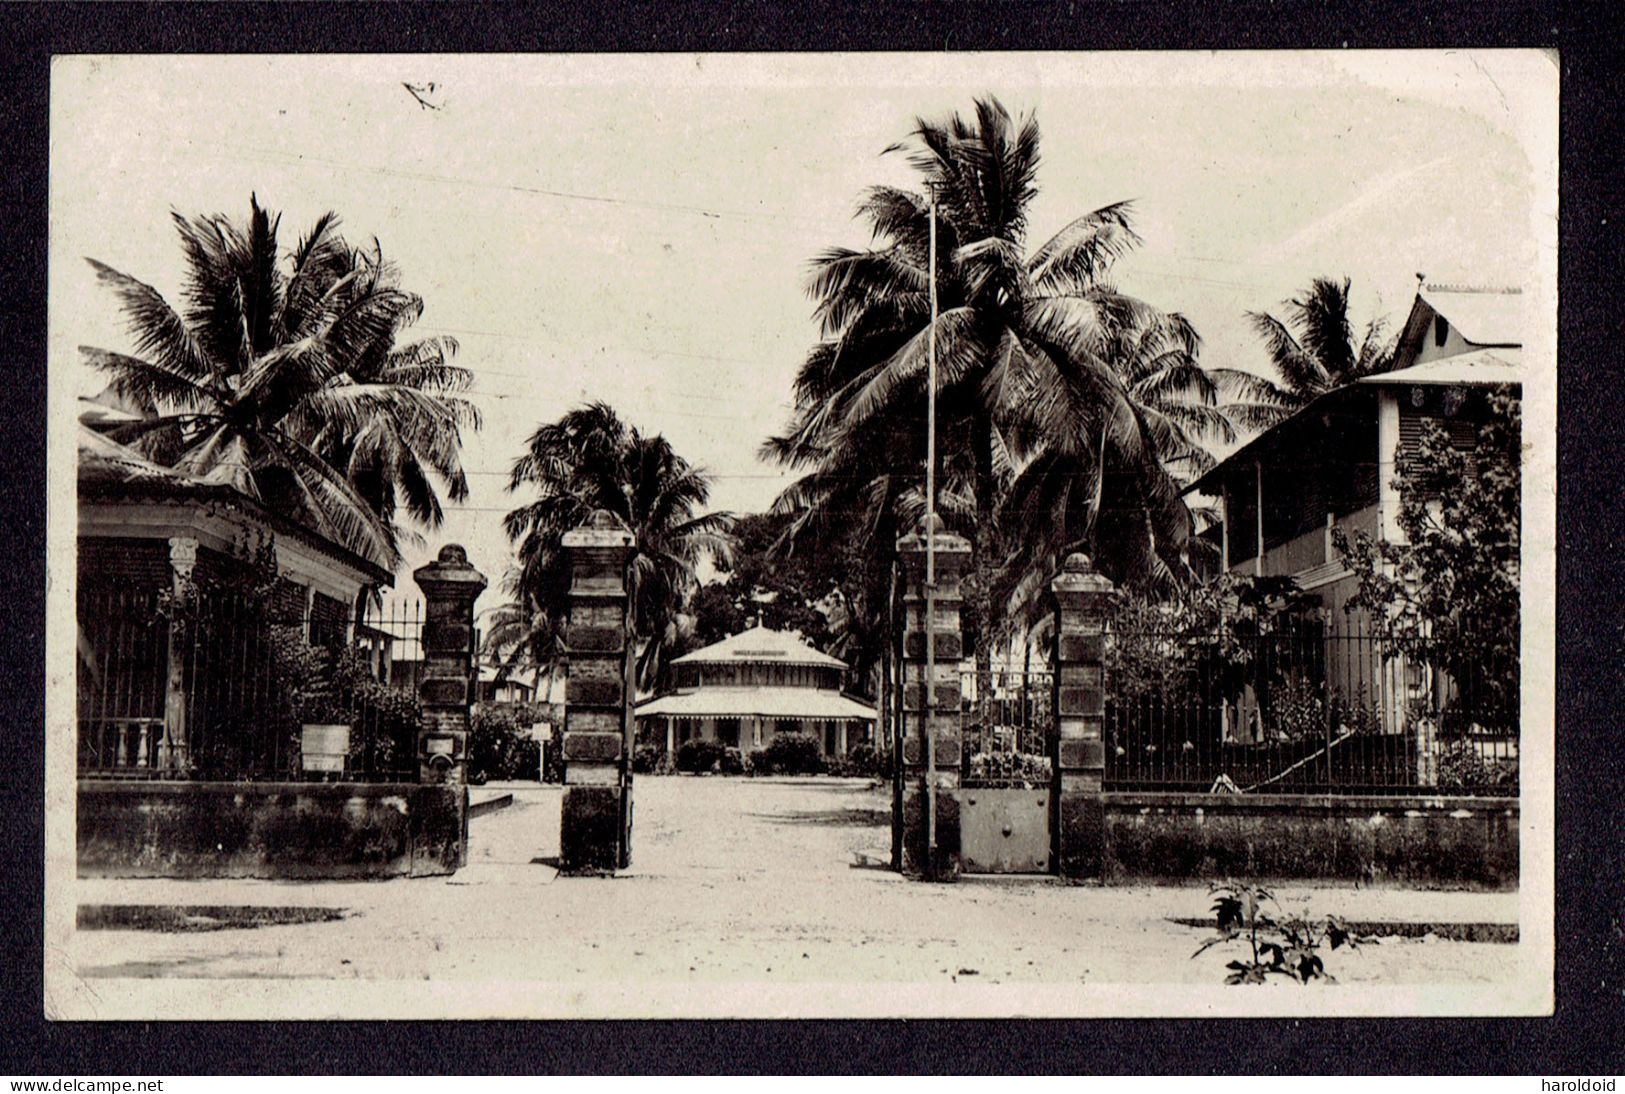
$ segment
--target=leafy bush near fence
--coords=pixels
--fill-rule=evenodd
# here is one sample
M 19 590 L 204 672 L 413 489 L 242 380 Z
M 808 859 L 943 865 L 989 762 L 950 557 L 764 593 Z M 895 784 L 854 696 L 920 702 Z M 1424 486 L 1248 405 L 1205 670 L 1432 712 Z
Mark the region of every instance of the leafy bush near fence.
M 468 745 L 468 770 L 471 781 L 526 779 L 537 779 L 540 760 L 539 743 L 531 737 L 531 724 L 550 720 L 551 708 L 541 704 L 506 703 L 480 703 L 475 706 L 471 718 Z M 549 744 L 549 766 L 558 761 L 559 747 Z M 553 738 L 562 743 L 559 728 L 555 722 Z
M 1380 717 L 1375 705 L 1367 701 L 1364 685 L 1357 688 L 1352 698 L 1346 698 L 1339 689 L 1328 690 L 1324 682 L 1292 677 L 1270 689 L 1264 714 L 1266 728 L 1273 731 L 1279 739 L 1294 741 L 1323 739 L 1331 731 L 1335 736 L 1350 732 L 1367 734 L 1381 732 Z
M 1017 752 L 1009 753 L 994 752 L 990 753 L 979 753 L 969 757 L 967 776 L 977 780 L 1015 786 L 1037 786 L 1047 784 L 1050 778 L 1051 768 L 1049 759 L 1044 756 Z
M 300 775 L 299 743 L 303 724 L 331 724 L 351 726 L 349 764 L 351 771 L 374 773 L 416 771 L 417 734 L 423 712 L 417 695 L 383 684 L 374 677 L 365 657 L 356 649 L 310 646 L 299 625 L 263 624 L 266 628 L 265 698 L 252 714 L 272 731 L 257 736 L 267 749 L 279 738 L 289 777 Z M 195 772 L 201 778 L 241 778 L 246 768 L 276 775 L 264 758 L 243 755 L 243 735 L 215 725 L 207 748 L 194 758 Z
M 1494 759 L 1486 760 L 1474 744 L 1467 742 L 1456 742 L 1441 749 L 1438 760 L 1436 786 L 1442 792 L 1469 792 L 1501 791 L 1514 796 L 1518 791 L 1518 766 L 1516 760 Z
M 1106 665 L 1116 694 L 1123 699 L 1154 698 L 1168 707 L 1235 699 L 1248 686 L 1268 688 L 1267 653 L 1274 643 L 1292 634 L 1310 600 L 1290 577 L 1225 574 L 1205 584 L 1188 587 L 1165 599 L 1150 599 L 1127 595 L 1115 611 L 1112 636 L 1106 647 Z
M 677 751 L 675 764 L 678 771 L 699 774 L 708 773 L 716 769 L 722 759 L 724 747 L 719 741 L 703 738 L 692 738 L 680 745 Z

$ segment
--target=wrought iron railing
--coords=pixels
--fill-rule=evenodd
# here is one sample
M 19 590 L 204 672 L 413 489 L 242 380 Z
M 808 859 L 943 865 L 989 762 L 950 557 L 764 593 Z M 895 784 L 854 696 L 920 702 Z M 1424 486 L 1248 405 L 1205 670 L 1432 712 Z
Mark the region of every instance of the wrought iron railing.
M 248 595 L 193 592 L 183 596 L 102 589 L 81 594 L 78 606 L 78 770 L 83 777 L 147 779 L 331 779 L 385 781 L 416 778 L 416 735 L 419 717 L 414 678 L 397 670 L 415 657 L 423 623 L 420 605 L 404 605 L 360 623 L 329 613 L 286 613 Z
M 1053 735 L 1053 676 L 1049 671 L 999 668 L 961 672 L 961 783 L 967 786 L 1047 786 L 1051 770 L 1047 743 Z
M 1483 679 L 1468 671 L 1452 676 L 1373 635 L 1302 627 L 1283 633 L 1257 635 L 1115 632 L 1107 638 L 1106 777 L 1108 789 L 1337 794 L 1448 793 L 1478 795 L 1517 795 L 1519 747 L 1515 683 Z

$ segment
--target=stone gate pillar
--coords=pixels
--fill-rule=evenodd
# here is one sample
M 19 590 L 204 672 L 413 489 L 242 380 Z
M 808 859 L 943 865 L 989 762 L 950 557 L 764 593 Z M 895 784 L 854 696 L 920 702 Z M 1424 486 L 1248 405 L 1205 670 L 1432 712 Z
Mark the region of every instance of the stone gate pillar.
M 1052 859 L 1060 876 L 1076 879 L 1102 876 L 1105 834 L 1103 789 L 1105 700 L 1104 647 L 1105 626 L 1115 601 L 1115 587 L 1110 580 L 1095 572 L 1087 556 L 1076 553 L 1067 556 L 1061 572 L 1051 583 L 1056 611 L 1053 648 L 1054 726 L 1049 749 L 1053 772 L 1052 801 Z
M 631 785 L 625 761 L 628 754 L 630 722 L 630 642 L 625 570 L 635 545 L 632 533 L 613 515 L 601 509 L 561 539 L 570 563 L 569 615 L 566 633 L 567 660 L 563 749 L 565 792 L 561 812 L 561 868 L 569 872 L 614 871 L 630 863 Z
M 436 560 L 414 571 L 413 577 L 425 597 L 425 618 L 421 640 L 425 665 L 418 690 L 424 718 L 418 735 L 419 781 L 423 783 L 466 785 L 467 742 L 475 667 L 474 603 L 486 586 L 486 579 L 468 561 L 464 547 L 450 543 L 441 549 Z
M 902 754 L 903 780 L 901 815 L 893 821 L 901 826 L 901 870 L 907 875 L 943 879 L 955 877 L 961 868 L 958 790 L 961 755 L 961 698 L 960 665 L 963 655 L 961 627 L 962 580 L 972 549 L 965 538 L 946 532 L 939 517 L 929 529 L 923 519 L 916 531 L 898 541 L 904 605 Z M 926 577 L 927 536 L 934 537 L 935 596 L 933 617 L 927 618 Z M 929 855 L 927 778 L 936 782 L 936 858 Z M 934 634 L 934 672 L 928 680 L 926 633 Z M 935 772 L 927 771 L 926 734 L 935 738 Z

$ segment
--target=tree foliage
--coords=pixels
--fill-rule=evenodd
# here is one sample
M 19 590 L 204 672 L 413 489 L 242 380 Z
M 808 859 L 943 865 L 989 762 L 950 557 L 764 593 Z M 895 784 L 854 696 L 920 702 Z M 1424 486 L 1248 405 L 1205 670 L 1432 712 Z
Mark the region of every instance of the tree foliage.
M 640 647 L 638 673 L 640 686 L 654 687 L 688 626 L 686 607 L 699 584 L 697 566 L 707 555 L 726 567 L 732 556 L 731 514 L 701 511 L 709 497 L 709 477 L 677 454 L 663 435 L 646 435 L 623 422 L 608 405 L 597 401 L 536 429 L 511 471 L 509 489 L 533 491 L 536 497 L 507 514 L 504 528 L 518 550 L 519 566 L 510 584 L 519 604 L 514 614 L 524 641 L 542 661 L 568 613 L 569 562 L 561 537 L 600 509 L 616 517 L 634 536 L 635 547 L 628 564 L 627 582 L 632 628 Z
M 1209 430 L 1228 437 L 1219 377 L 1197 364 L 1198 339 L 1187 321 L 1118 291 L 1108 279 L 1114 261 L 1137 245 L 1128 202 L 1111 204 L 1079 216 L 1035 249 L 1027 247 L 1028 207 L 1037 190 L 1039 131 L 1033 117 L 1014 118 L 996 99 L 984 98 L 971 116 L 920 122 L 902 149 L 937 202 L 937 269 L 930 265 L 929 200 L 925 193 L 885 186 L 870 188 L 858 206 L 875 239 L 870 249 L 831 248 L 816 258 L 808 286 L 823 333 L 797 374 L 794 415 L 785 431 L 764 444 L 764 454 L 805 474 L 778 498 L 774 511 L 794 517 L 781 542 L 788 556 L 814 542 L 822 552 L 841 542 L 882 560 L 924 512 L 927 349 L 934 333 L 937 357 L 938 509 L 948 526 L 974 540 L 978 567 L 967 581 L 967 616 L 1005 619 L 1007 601 L 1022 600 L 1036 573 L 1047 579 L 1068 549 L 1088 549 L 1107 576 L 1136 587 L 1167 587 L 1186 579 L 1191 520 L 1172 468 L 1200 469 L 1206 457 L 1198 442 Z M 940 299 L 933 327 L 929 294 L 934 275 Z M 977 647 L 985 655 L 990 626 Z
M 1370 321 L 1357 341 L 1349 314 L 1350 280 L 1317 276 L 1303 293 L 1284 302 L 1285 319 L 1263 312 L 1248 312 L 1248 318 L 1263 343 L 1280 382 L 1246 373 L 1231 373 L 1228 378 L 1235 397 L 1229 408 L 1231 419 L 1243 429 L 1262 430 L 1277 424 L 1320 395 L 1365 376 L 1384 371 L 1392 365 L 1395 349 L 1393 340 L 1384 338 L 1386 325 L 1381 318 Z
M 161 463 L 210 482 L 225 483 L 387 567 L 398 562 L 398 509 L 431 528 L 442 519 L 440 493 L 459 501 L 468 494 L 459 456 L 463 429 L 479 427 L 475 407 L 462 396 L 473 376 L 449 363 L 457 345 L 445 337 L 398 343 L 422 312 L 423 300 L 400 287 L 399 272 L 378 248 L 351 248 L 338 233 L 338 217 L 328 212 L 292 250 L 279 250 L 276 218 L 252 200 L 246 226 L 221 215 L 173 218 L 187 261 L 183 309 L 177 310 L 153 287 L 91 258 L 99 282 L 115 294 L 130 325 L 134 354 L 81 346 L 86 362 L 109 375 L 111 391 L 140 414 L 140 420 L 113 424 L 108 433 Z
M 1405 543 L 1334 531 L 1334 543 L 1344 563 L 1359 579 L 1359 590 L 1348 606 L 1370 612 L 1374 631 L 1391 642 L 1394 652 L 1444 670 L 1456 682 L 1465 717 L 1500 726 L 1516 725 L 1519 695 L 1521 440 L 1521 401 L 1508 390 L 1487 397 L 1487 416 L 1471 448 L 1458 448 L 1439 424 L 1428 422 L 1414 451 L 1401 452 L 1394 481 L 1401 500 L 1398 521 Z

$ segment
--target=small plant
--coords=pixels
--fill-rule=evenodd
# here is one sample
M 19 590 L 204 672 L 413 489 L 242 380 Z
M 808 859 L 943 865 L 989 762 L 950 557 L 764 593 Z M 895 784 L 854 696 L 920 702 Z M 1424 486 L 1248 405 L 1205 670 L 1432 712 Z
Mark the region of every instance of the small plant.
M 1215 946 L 1246 942 L 1251 958 L 1230 960 L 1225 984 L 1262 984 L 1271 976 L 1282 976 L 1304 984 L 1317 979 L 1335 983 L 1318 952 L 1324 945 L 1334 950 L 1346 945 L 1355 949 L 1364 939 L 1357 938 L 1338 917 L 1328 916 L 1319 922 L 1296 916 L 1282 916 L 1273 896 L 1262 887 L 1235 883 L 1210 885 L 1218 934 L 1206 940 L 1192 955 L 1193 959 Z
M 739 775 L 745 773 L 745 764 L 743 756 L 740 750 L 734 747 L 724 747 L 718 762 L 718 770 L 725 775 Z
M 1466 793 L 1493 791 L 1505 793 L 1516 793 L 1518 782 L 1518 767 L 1515 759 L 1486 759 L 1472 742 L 1454 742 L 1441 749 L 1438 758 L 1436 786 L 1439 790 Z

